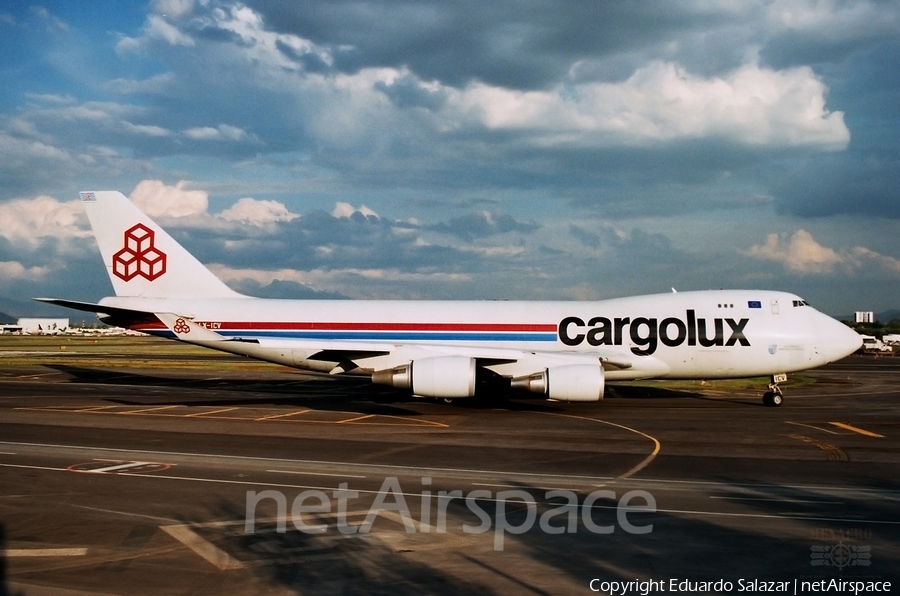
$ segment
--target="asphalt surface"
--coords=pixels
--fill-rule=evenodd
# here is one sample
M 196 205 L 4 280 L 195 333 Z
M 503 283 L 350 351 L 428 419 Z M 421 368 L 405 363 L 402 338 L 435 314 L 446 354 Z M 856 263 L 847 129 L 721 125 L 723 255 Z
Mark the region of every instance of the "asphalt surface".
M 358 380 L 321 377 L 278 368 L 230 373 L 220 358 L 214 372 L 165 366 L 165 357 L 157 356 L 151 368 L 127 368 L 127 359 L 95 354 L 87 364 L 70 354 L 43 365 L 0 364 L 0 594 L 509 594 L 590 594 L 591 581 L 662 580 L 667 594 L 670 581 L 732 581 L 732 589 L 699 589 L 694 593 L 750 591 L 748 581 L 776 580 L 802 594 L 804 583 L 830 579 L 900 583 L 900 359 L 855 357 L 808 374 L 818 382 L 788 390 L 783 408 L 764 408 L 759 393 L 683 392 L 647 386 L 613 388 L 599 404 L 567 404 L 525 400 L 505 403 L 432 402 L 377 388 Z

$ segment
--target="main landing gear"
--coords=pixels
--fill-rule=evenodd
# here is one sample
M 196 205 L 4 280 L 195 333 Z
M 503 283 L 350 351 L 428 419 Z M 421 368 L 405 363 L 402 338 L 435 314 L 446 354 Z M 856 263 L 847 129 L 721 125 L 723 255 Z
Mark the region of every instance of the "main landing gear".
M 769 391 L 763 395 L 763 402 L 766 406 L 775 407 L 781 406 L 784 398 L 783 393 L 778 384 L 787 380 L 787 375 L 783 373 L 773 375 L 771 381 L 768 386 Z

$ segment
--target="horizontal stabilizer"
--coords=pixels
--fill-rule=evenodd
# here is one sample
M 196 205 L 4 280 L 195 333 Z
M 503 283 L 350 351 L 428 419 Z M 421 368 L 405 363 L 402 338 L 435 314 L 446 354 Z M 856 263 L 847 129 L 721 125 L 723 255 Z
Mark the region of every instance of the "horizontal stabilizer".
M 105 324 L 130 329 L 142 330 L 159 328 L 160 322 L 152 312 L 70 300 L 47 298 L 35 298 L 34 300 L 80 311 L 95 313 L 100 320 Z
M 85 302 L 61 299 L 47 298 L 33 298 L 33 300 L 81 311 L 101 314 L 116 315 L 121 314 L 123 315 L 144 314 L 146 311 L 141 311 L 108 306 Z

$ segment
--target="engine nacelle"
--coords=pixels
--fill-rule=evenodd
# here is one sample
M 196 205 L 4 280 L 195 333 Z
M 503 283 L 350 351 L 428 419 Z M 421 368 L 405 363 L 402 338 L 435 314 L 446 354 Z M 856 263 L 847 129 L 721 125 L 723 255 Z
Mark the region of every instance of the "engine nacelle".
M 373 383 L 387 385 L 398 388 L 411 390 L 413 394 L 425 397 L 440 398 L 456 398 L 471 397 L 475 394 L 476 380 L 476 363 L 474 358 L 462 356 L 439 356 L 415 360 L 405 365 L 373 373 L 372 378 Z
M 548 368 L 541 372 L 526 376 L 513 379 L 510 386 L 514 389 L 522 389 L 547 396 L 549 399 L 573 402 L 583 402 L 598 401 L 604 397 L 605 377 L 603 366 L 591 364 L 574 364 L 552 367 Z

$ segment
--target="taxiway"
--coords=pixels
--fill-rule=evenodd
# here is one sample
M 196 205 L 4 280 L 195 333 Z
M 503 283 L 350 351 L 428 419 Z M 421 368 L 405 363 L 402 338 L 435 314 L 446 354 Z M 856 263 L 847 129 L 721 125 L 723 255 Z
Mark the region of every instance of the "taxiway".
M 432 402 L 373 387 L 362 381 L 327 378 L 276 368 L 228 371 L 231 356 L 217 356 L 215 369 L 166 367 L 164 355 L 151 367 L 129 367 L 127 360 L 101 354 L 89 360 L 60 357 L 49 363 L 0 365 L 0 594 L 394 593 L 588 593 L 590 580 L 666 579 L 716 580 L 868 577 L 897 582 L 900 561 L 900 359 L 852 358 L 808 374 L 816 383 L 788 389 L 784 408 L 763 408 L 757 392 L 672 391 L 651 384 L 619 387 L 599 404 L 568 404 L 526 400 L 497 405 Z M 265 490 L 283 495 L 288 508 L 279 515 L 277 498 L 252 501 Z M 291 504 L 302 494 L 315 495 L 300 504 L 322 506 L 291 511 Z M 293 512 L 309 527 L 325 528 L 320 534 L 297 530 Z M 499 507 L 509 528 L 498 537 Z M 631 495 L 623 524 L 621 497 Z

